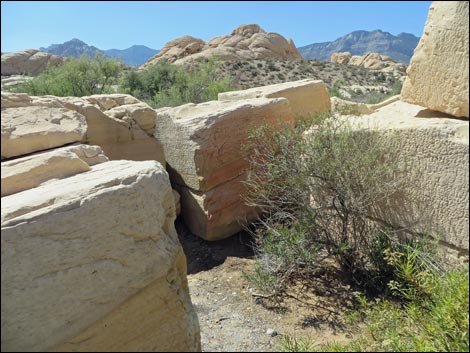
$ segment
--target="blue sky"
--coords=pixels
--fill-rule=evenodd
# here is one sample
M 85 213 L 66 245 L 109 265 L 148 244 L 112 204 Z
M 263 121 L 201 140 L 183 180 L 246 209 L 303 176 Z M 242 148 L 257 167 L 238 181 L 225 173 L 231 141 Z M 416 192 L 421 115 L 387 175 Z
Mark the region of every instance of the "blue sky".
M 370 30 L 379 29 L 396 35 L 404 31 L 421 37 L 431 1 L 261 1 L 174 1 L 170 2 L 160 1 L 84 1 L 80 2 L 70 1 L 49 2 L 45 1 L 1 1 L 1 52 L 9 52 L 31 48 L 37 48 L 65 42 L 73 38 L 78 38 L 101 49 L 125 49 L 137 43 L 159 50 L 166 42 L 186 34 L 206 40 L 225 34 L 229 34 L 241 24 L 257 23 L 266 31 L 279 33 L 288 38 L 292 38 L 297 47 L 317 42 L 330 41 L 355 30 Z

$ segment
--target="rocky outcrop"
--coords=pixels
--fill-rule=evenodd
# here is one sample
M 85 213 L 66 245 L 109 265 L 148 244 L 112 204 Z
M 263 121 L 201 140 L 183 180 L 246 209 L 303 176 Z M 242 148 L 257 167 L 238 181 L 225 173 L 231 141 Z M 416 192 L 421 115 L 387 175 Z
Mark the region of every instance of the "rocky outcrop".
M 1 323 L 2 351 L 47 351 L 193 351 L 200 350 L 198 321 L 190 301 L 186 277 L 186 262 L 173 225 L 175 217 L 174 197 L 166 171 L 157 161 L 111 161 L 94 165 L 72 176 L 50 181 L 37 187 L 2 198 L 1 207 L 2 244 L 1 289 L 2 318 Z
M 171 41 L 166 44 L 158 54 L 148 60 L 140 69 L 144 69 L 156 63 L 161 60 L 165 60 L 177 64 L 182 64 L 192 60 L 208 59 L 214 57 L 225 60 L 254 59 L 277 59 L 282 60 L 301 59 L 302 57 L 296 48 L 292 40 L 288 40 L 279 34 L 265 31 L 255 24 L 243 25 L 234 30 L 231 34 L 217 37 L 210 40 L 206 43 L 199 39 L 189 36 L 184 36 Z
M 283 97 L 288 99 L 293 113 L 297 117 L 306 117 L 330 111 L 330 97 L 324 81 L 307 79 L 303 80 L 270 85 L 261 87 L 257 87 L 245 90 L 220 93 L 218 93 L 218 101 L 233 101 L 264 97 L 267 98 L 276 98 Z
M 347 119 L 356 124 L 357 128 L 368 131 L 378 131 L 386 136 L 391 133 L 400 140 L 400 159 L 407 166 L 404 170 L 406 183 L 402 187 L 399 197 L 376 211 L 380 217 L 417 232 L 425 233 L 440 237 L 441 244 L 468 257 L 469 243 L 469 121 L 453 119 L 442 113 L 429 110 L 420 106 L 398 101 L 379 109 L 372 114 L 359 117 L 348 117 Z
M 37 75 L 46 69 L 48 65 L 52 65 L 57 66 L 63 64 L 65 58 L 34 49 L 30 49 L 28 50 L 20 51 L 1 55 L 1 76 L 20 75 Z
M 265 123 L 273 127 L 292 126 L 295 122 L 288 99 L 282 98 L 257 98 L 237 101 L 214 101 L 198 104 L 188 104 L 174 108 L 164 108 L 157 111 L 157 123 L 156 136 L 164 145 L 168 168 L 173 184 L 181 196 L 181 211 L 183 219 L 193 233 L 207 240 L 216 240 L 230 236 L 241 230 L 241 223 L 256 217 L 256 210 L 246 206 L 243 200 L 245 173 L 248 163 L 246 159 L 250 152 L 246 149 L 249 131 Z
M 364 55 L 354 55 L 352 56 L 350 52 L 341 52 L 337 53 L 333 53 L 331 56 L 330 61 L 335 63 L 342 64 L 347 64 L 366 68 L 374 70 L 395 71 L 399 73 L 404 74 L 406 70 L 406 65 L 402 63 L 397 62 L 389 56 L 383 55 L 376 53 L 371 52 Z
M 464 1 L 434 1 L 430 8 L 423 35 L 413 55 L 402 90 L 402 100 L 459 117 L 469 117 L 469 3 Z
M 334 63 L 343 64 L 348 64 L 352 56 L 350 52 L 340 52 L 338 53 L 333 53 L 330 58 L 330 61 Z
M 37 97 L 24 94 L 2 93 L 2 158 L 8 158 L 48 148 L 60 146 L 70 143 L 79 142 L 100 146 L 110 159 L 147 160 L 156 160 L 165 165 L 163 146 L 153 137 L 155 127 L 155 121 L 156 113 L 150 106 L 129 95 L 120 94 L 98 95 L 78 98 L 74 97 L 63 97 L 47 96 Z

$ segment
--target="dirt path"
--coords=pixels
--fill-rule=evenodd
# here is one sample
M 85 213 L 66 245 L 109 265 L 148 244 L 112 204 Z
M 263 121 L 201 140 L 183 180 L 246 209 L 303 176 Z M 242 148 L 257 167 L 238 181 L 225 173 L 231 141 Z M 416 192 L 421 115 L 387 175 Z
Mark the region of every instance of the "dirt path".
M 308 289 L 299 297 L 287 299 L 281 308 L 273 308 L 267 299 L 256 295 L 256 291 L 242 278 L 242 271 L 249 271 L 254 261 L 250 245 L 250 238 L 245 232 L 220 242 L 207 242 L 189 233 L 181 222 L 177 220 L 176 227 L 188 260 L 188 280 L 192 301 L 198 316 L 201 330 L 202 349 L 206 352 L 242 352 L 279 351 L 279 341 L 283 335 L 306 336 L 310 337 L 320 344 L 331 340 L 342 341 L 346 339 L 346 331 L 337 309 L 350 302 L 350 292 L 333 281 L 328 281 L 328 287 L 320 285 L 314 290 Z M 267 333 L 268 329 L 274 330 L 277 334 L 271 335 Z

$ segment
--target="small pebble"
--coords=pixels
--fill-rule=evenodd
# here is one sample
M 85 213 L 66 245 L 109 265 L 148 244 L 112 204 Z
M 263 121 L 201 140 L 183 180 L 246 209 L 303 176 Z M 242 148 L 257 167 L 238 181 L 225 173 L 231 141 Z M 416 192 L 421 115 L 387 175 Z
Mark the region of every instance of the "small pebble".
M 277 334 L 277 333 L 274 329 L 270 328 L 269 327 L 266 331 L 266 334 L 271 336 L 272 337 L 276 336 Z

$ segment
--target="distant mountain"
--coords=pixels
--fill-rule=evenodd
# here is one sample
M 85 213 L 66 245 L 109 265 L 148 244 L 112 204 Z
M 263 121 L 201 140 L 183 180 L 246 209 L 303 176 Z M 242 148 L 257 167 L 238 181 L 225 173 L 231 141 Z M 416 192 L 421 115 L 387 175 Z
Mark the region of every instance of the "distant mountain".
M 80 40 L 75 38 L 62 44 L 53 44 L 46 48 L 41 47 L 40 50 L 61 56 L 72 57 L 78 58 L 84 54 L 93 58 L 96 51 L 110 57 L 121 58 L 127 65 L 134 66 L 139 66 L 145 63 L 151 57 L 158 53 L 158 50 L 152 49 L 142 45 L 134 45 L 129 48 L 122 50 L 117 49 L 103 50 L 97 48 L 93 46 L 91 46 Z
M 408 33 L 401 33 L 396 36 L 380 30 L 372 31 L 355 31 L 350 33 L 331 42 L 315 43 L 298 48 L 299 52 L 307 59 L 316 59 L 325 61 L 329 61 L 332 53 L 339 52 L 351 52 L 352 55 L 363 55 L 369 52 L 376 52 L 385 55 L 387 55 L 400 62 L 408 64 L 420 38 Z
M 135 66 L 139 66 L 144 64 L 147 60 L 155 55 L 160 51 L 152 49 L 142 45 L 134 45 L 129 48 L 123 50 L 115 49 L 104 50 L 105 54 L 111 57 L 121 58 L 127 65 Z
M 40 50 L 45 51 L 49 53 L 61 56 L 78 58 L 84 54 L 89 56 L 94 57 L 96 51 L 103 53 L 101 50 L 93 46 L 90 46 L 82 41 L 75 38 L 62 44 L 53 44 L 46 48 L 41 47 Z

